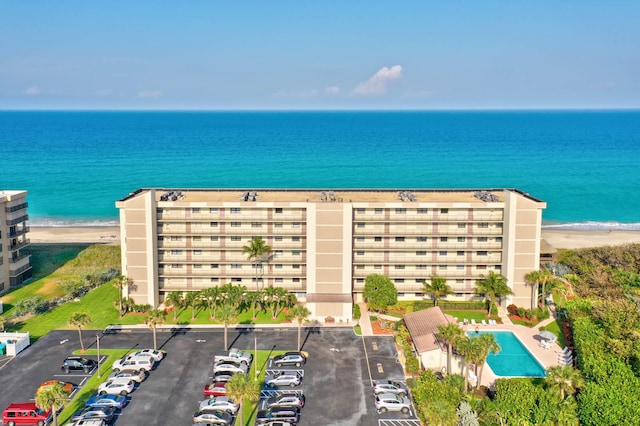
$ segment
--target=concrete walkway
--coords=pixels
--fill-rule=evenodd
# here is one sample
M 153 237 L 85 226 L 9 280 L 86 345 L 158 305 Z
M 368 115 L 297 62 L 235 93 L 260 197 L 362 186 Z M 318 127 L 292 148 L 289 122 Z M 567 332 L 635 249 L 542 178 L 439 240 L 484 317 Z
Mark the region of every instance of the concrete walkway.
M 363 336 L 374 336 L 371 324 L 369 312 L 366 303 L 361 302 L 357 304 L 360 305 L 361 317 L 359 321 L 361 330 Z

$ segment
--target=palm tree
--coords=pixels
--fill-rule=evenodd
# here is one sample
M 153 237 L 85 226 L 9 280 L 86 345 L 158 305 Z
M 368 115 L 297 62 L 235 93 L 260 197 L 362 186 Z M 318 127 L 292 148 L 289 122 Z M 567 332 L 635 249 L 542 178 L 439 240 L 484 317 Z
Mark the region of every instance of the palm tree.
M 440 277 L 435 275 L 430 278 L 431 283 L 429 284 L 425 280 L 423 284 L 424 288 L 424 293 L 430 295 L 434 300 L 435 306 L 438 306 L 438 299 L 442 299 L 449 295 L 454 293 L 449 285 L 448 286 L 446 278 Z
M 477 281 L 476 294 L 482 296 L 487 300 L 489 300 L 488 313 L 491 314 L 491 309 L 493 305 L 498 306 L 498 299 L 504 296 L 514 294 L 512 290 L 508 287 L 506 278 L 500 274 L 496 274 L 494 271 L 490 271 L 488 276 L 481 276 L 481 279 Z
M 584 386 L 584 381 L 580 371 L 575 369 L 571 366 L 553 366 L 548 369 L 545 381 L 549 387 L 558 391 L 562 400 L 565 400 L 565 394 L 573 394 L 577 388 Z
M 145 318 L 144 323 L 152 330 L 153 334 L 154 345 L 154 349 L 157 349 L 156 329 L 158 325 L 164 324 L 166 317 L 166 311 L 158 309 L 153 310 L 149 311 L 148 315 Z
M 210 319 L 215 319 L 217 309 L 221 301 L 222 292 L 220 288 L 216 286 L 214 287 L 210 287 L 203 290 L 201 292 L 202 297 L 207 305 L 208 311 L 209 309 Z
M 225 304 L 220 308 L 219 313 L 219 321 L 223 322 L 224 328 L 224 350 L 228 350 L 228 325 L 237 323 L 237 311 L 230 306 Z
M 68 324 L 78 329 L 79 334 L 79 338 L 81 345 L 81 349 L 83 353 L 85 350 L 82 338 L 81 329 L 87 325 L 91 322 L 91 318 L 89 314 L 81 312 L 75 312 L 69 317 Z
M 257 320 L 256 310 L 257 306 L 261 300 L 263 296 L 263 291 L 250 291 L 244 294 L 244 302 L 246 305 L 246 307 L 252 310 L 252 320 Z
M 494 334 L 486 333 L 488 334 L 482 334 L 480 337 L 476 338 L 480 343 L 478 355 L 477 359 L 475 361 L 476 366 L 480 366 L 480 372 L 477 376 L 478 380 L 476 387 L 478 389 L 480 385 L 480 379 L 483 373 L 483 369 L 487 358 L 490 352 L 497 354 L 501 349 L 500 345 L 496 342 Z
M 165 299 L 165 306 L 169 307 L 173 307 L 173 321 L 176 321 L 177 317 L 177 311 L 182 307 L 183 303 L 183 296 L 182 292 L 178 291 L 174 291 L 169 293 Z
M 454 345 L 456 345 L 459 340 L 465 336 L 464 332 L 456 323 L 450 323 L 446 325 L 439 325 L 438 327 L 439 333 L 437 337 L 447 344 L 447 374 L 451 374 L 452 370 L 451 364 L 452 356 L 452 349 Z
M 240 418 L 239 425 L 244 425 L 243 416 L 243 405 L 246 400 L 253 402 L 259 399 L 261 391 L 259 382 L 248 375 L 242 374 L 234 374 L 227 383 L 226 388 L 228 397 L 233 401 L 240 404 L 239 410 Z
M 195 312 L 196 308 L 200 305 L 201 299 L 201 293 L 198 291 L 190 291 L 185 294 L 184 298 L 184 302 L 186 306 L 191 308 L 192 315 L 191 317 L 192 321 L 196 316 Z
M 466 337 L 461 338 L 456 347 L 458 351 L 464 358 L 462 365 L 461 373 L 464 378 L 464 392 L 466 393 L 468 389 L 469 373 L 471 365 L 474 361 L 478 359 L 480 350 L 480 346 L 479 339 Z
M 119 292 L 119 314 L 121 318 L 124 315 L 123 308 L 123 291 L 131 285 L 131 281 L 127 276 L 122 276 L 115 280 L 113 282 L 114 287 L 118 288 Z
M 301 330 L 302 322 L 306 320 L 311 314 L 310 310 L 306 306 L 300 305 L 295 305 L 289 312 L 290 318 L 297 320 L 298 324 L 298 350 L 302 350 L 301 343 Z
M 242 250 L 243 254 L 246 254 L 249 261 L 253 261 L 257 262 L 254 265 L 256 272 L 256 290 L 260 290 L 259 286 L 258 273 L 258 261 L 261 265 L 262 256 L 269 253 L 272 250 L 261 237 L 256 236 L 249 241 L 249 245 L 243 246 Z
M 58 383 L 47 389 L 42 390 L 37 393 L 35 398 L 36 406 L 45 411 L 51 410 L 53 417 L 53 422 L 54 426 L 58 426 L 57 416 L 57 412 L 64 404 L 69 396 L 68 392 L 64 390 L 62 384 Z
M 240 308 L 243 301 L 244 295 L 246 291 L 246 287 L 241 285 L 234 285 L 230 283 L 223 285 L 221 290 L 224 294 L 224 305 L 228 306 L 232 309 L 237 312 Z
M 552 285 L 560 282 L 548 269 L 544 269 L 537 271 L 533 271 L 525 275 L 525 280 L 528 282 L 536 285 L 536 287 L 541 287 L 541 294 L 542 304 L 543 310 L 546 305 L 546 297 L 547 285 Z

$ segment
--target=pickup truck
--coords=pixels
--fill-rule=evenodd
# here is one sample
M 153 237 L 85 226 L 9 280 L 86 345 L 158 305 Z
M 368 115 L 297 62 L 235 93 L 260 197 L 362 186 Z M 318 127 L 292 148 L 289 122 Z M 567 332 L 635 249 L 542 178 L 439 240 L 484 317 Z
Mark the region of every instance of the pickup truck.
M 247 366 L 251 364 L 253 356 L 248 352 L 244 351 L 234 348 L 233 348 L 228 351 L 222 351 L 215 355 L 214 359 L 214 363 L 224 362 L 241 363 L 247 365 Z

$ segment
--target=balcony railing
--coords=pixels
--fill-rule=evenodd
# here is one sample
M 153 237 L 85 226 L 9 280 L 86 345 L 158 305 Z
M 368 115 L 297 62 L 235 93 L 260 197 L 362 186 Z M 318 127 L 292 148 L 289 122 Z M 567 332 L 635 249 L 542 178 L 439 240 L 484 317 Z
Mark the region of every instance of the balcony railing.
M 17 242 L 14 244 L 10 244 L 9 246 L 9 250 L 12 251 L 17 250 L 26 246 L 30 244 L 30 240 L 29 239 L 25 239 Z
M 15 269 L 10 270 L 10 276 L 12 277 L 16 277 L 23 273 L 24 272 L 32 268 L 33 267 L 29 264 L 27 264 Z
M 16 237 L 23 235 L 25 235 L 28 231 L 29 233 L 29 227 L 24 226 L 22 228 L 9 233 L 9 237 L 11 238 Z
M 6 213 L 10 213 L 21 210 L 25 209 L 28 207 L 28 203 L 26 202 L 21 204 L 8 207 L 5 208 Z
M 8 226 L 12 226 L 21 223 L 26 222 L 29 218 L 29 216 L 25 214 L 17 218 L 7 220 L 7 224 Z
M 12 256 L 9 258 L 9 262 L 12 263 L 18 263 L 22 260 L 29 257 L 31 255 L 27 254 L 21 253 L 17 256 Z

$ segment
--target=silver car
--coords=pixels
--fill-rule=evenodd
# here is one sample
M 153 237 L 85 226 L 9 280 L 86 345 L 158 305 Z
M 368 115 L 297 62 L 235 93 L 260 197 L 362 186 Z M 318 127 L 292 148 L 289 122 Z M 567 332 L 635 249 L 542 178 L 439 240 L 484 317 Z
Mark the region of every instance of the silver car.
M 386 393 L 376 395 L 375 400 L 375 404 L 377 411 L 383 413 L 389 411 L 400 411 L 405 414 L 409 413 L 411 410 L 411 403 L 409 398 L 401 398 L 399 395 Z
M 214 374 L 223 372 L 233 374 L 239 374 L 237 373 L 246 374 L 248 371 L 248 366 L 245 364 L 236 365 L 232 363 L 222 363 L 214 365 L 213 370 Z
M 385 393 L 396 394 L 403 398 L 408 395 L 408 391 L 406 386 L 402 382 L 390 380 L 381 380 L 373 382 L 373 391 L 375 395 Z
M 296 373 L 282 372 L 276 372 L 265 375 L 264 382 L 267 386 L 272 388 L 285 386 L 294 387 L 300 385 L 301 381 L 301 376 Z
M 234 414 L 238 411 L 239 404 L 231 401 L 228 397 L 224 396 L 220 396 L 209 399 L 206 399 L 200 402 L 199 411 L 213 410 L 224 411 Z

